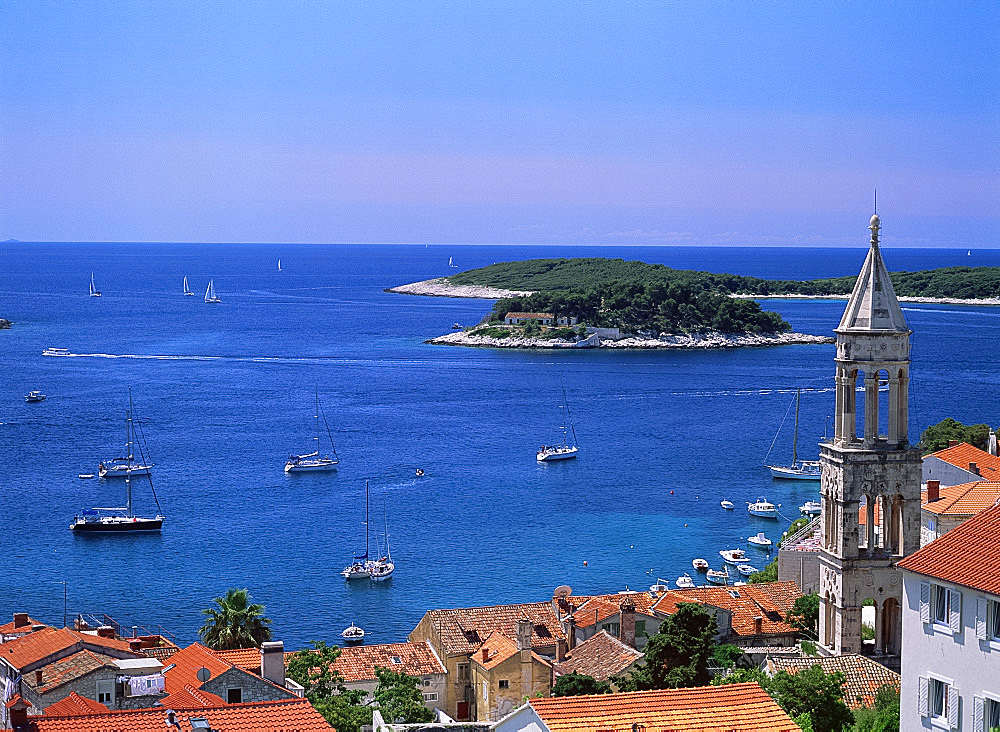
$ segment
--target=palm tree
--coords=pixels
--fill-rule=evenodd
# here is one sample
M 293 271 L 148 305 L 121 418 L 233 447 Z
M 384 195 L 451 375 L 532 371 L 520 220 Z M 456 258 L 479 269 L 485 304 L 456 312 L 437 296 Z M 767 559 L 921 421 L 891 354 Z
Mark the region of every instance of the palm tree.
M 270 619 L 263 616 L 264 606 L 260 604 L 251 604 L 248 589 L 230 588 L 224 597 L 217 597 L 214 601 L 218 607 L 209 608 L 202 611 L 208 619 L 198 633 L 207 647 L 215 650 L 222 650 L 257 647 L 271 639 Z

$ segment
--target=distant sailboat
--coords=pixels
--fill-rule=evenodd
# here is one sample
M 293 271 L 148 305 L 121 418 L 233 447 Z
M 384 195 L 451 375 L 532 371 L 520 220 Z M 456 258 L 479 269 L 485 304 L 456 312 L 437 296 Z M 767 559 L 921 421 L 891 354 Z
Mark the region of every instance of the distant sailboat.
M 282 271 L 281 262 L 280 257 L 277 261 L 277 269 L 279 272 Z
M 452 268 L 458 268 L 458 265 L 453 264 L 453 257 L 451 257 L 450 256 L 448 265 Z
M 221 298 L 217 297 L 214 288 L 214 280 L 210 280 L 206 292 L 204 300 L 207 303 L 222 303 Z
M 544 445 L 540 447 L 536 454 L 536 461 L 541 462 L 546 462 L 576 458 L 578 451 L 577 440 L 574 427 L 571 422 L 565 388 L 563 384 L 562 389 L 564 400 L 562 407 L 563 411 L 563 420 L 560 428 L 562 435 L 562 445 L 548 446 Z M 572 433 L 573 442 L 569 445 L 568 430 Z
M 187 277 L 185 276 L 183 280 L 183 294 L 186 296 L 194 296 L 195 294 L 190 290 Z
M 90 283 L 90 287 L 89 291 L 91 297 L 101 297 L 101 292 L 96 288 L 94 280 L 94 273 L 92 272 Z
M 319 421 L 321 412 L 317 387 L 316 396 L 315 421 L 315 451 L 308 454 L 298 455 L 291 455 L 288 459 L 284 468 L 285 473 L 312 472 L 325 472 L 337 470 L 339 461 L 324 413 L 323 419 L 327 429 L 333 451 L 333 457 L 320 455 L 320 438 Z
M 820 466 L 819 461 L 799 461 L 797 453 L 797 441 L 799 420 L 800 390 L 797 388 L 795 400 L 795 424 L 793 436 L 792 459 L 791 464 L 787 466 L 767 465 L 773 478 L 814 481 L 820 481 Z

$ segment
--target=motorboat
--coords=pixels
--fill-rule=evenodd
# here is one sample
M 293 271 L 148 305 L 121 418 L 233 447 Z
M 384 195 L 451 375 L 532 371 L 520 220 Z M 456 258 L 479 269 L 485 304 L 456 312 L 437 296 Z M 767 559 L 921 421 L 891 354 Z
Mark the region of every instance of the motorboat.
M 759 571 L 752 566 L 747 564 L 741 564 L 736 567 L 739 573 L 744 576 L 749 576 Z
M 778 518 L 775 504 L 771 503 L 764 498 L 759 498 L 756 502 L 748 503 L 748 513 L 754 516 L 768 518 Z
M 741 549 L 733 549 L 731 550 L 723 550 L 719 552 L 720 556 L 724 559 L 724 561 L 730 564 L 738 564 L 747 560 L 746 553 Z
M 70 355 L 69 349 L 65 348 L 52 347 L 48 347 L 43 351 L 42 356 L 66 356 Z
M 214 280 L 210 280 L 207 287 L 204 299 L 205 303 L 220 303 L 223 301 L 216 294 L 214 287 Z
M 46 399 L 46 395 L 41 392 L 42 391 L 34 390 L 28 393 L 24 398 L 26 403 L 35 403 L 43 401 Z
M 668 582 L 658 577 L 656 583 L 650 586 L 649 591 L 655 593 L 665 592 L 668 591 Z
M 713 570 L 709 569 L 706 575 L 707 581 L 714 584 L 721 584 L 723 585 L 728 583 L 729 575 L 727 570 Z
M 320 434 L 319 423 L 321 411 L 317 387 L 316 394 L 315 417 L 315 450 L 311 453 L 300 455 L 290 455 L 283 469 L 285 473 L 320 472 L 330 472 L 338 469 L 339 461 L 327 421 L 324 414 L 323 419 L 330 442 L 332 452 L 332 456 L 320 454 Z
M 727 499 L 720 502 L 720 506 L 727 510 L 733 510 L 735 506 L 733 502 Z
M 768 538 L 767 538 L 763 532 L 760 532 L 754 536 L 750 536 L 747 540 L 749 543 L 762 548 L 770 548 L 773 542 Z
M 94 273 L 92 272 L 90 283 L 90 287 L 89 291 L 90 297 L 101 297 L 101 293 L 96 287 L 94 280 Z
M 688 573 L 684 573 L 679 577 L 677 578 L 676 583 L 677 588 L 682 589 L 691 588 L 695 587 L 694 581 Z
M 767 465 L 773 478 L 795 480 L 819 481 L 821 478 L 819 461 L 799 461 L 797 453 L 797 443 L 799 420 L 799 410 L 801 394 L 801 390 L 797 389 L 795 400 L 795 422 L 793 435 L 792 456 L 791 464 L 785 466 Z
M 364 640 L 365 632 L 362 628 L 356 625 L 352 621 L 352 625 L 342 631 L 341 636 L 347 644 L 348 643 L 353 644 L 360 643 Z
M 564 384 L 562 388 L 563 396 L 563 419 L 560 428 L 562 435 L 562 445 L 542 445 L 536 453 L 536 459 L 539 463 L 577 458 L 578 448 L 576 434 L 570 418 L 568 403 Z M 572 435 L 572 444 L 568 441 L 570 431 Z
M 801 513 L 811 516 L 817 515 L 821 513 L 822 507 L 820 503 L 816 501 L 808 501 L 798 508 Z
M 709 567 L 709 563 L 705 559 L 701 558 L 697 558 L 692 561 L 693 567 L 698 571 L 706 571 Z
M 452 330 L 462 330 L 463 326 L 459 323 L 456 322 L 451 326 Z
M 92 479 L 96 476 L 93 474 L 80 474 L 79 473 L 78 478 L 83 479 Z

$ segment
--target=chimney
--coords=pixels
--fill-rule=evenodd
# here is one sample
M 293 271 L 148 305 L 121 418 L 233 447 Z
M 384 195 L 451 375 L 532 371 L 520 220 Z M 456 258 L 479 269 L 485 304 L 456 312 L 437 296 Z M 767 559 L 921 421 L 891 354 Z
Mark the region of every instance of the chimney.
M 30 621 L 28 613 L 13 613 L 13 622 L 15 628 L 19 628 L 24 626 L 29 625 Z
M 97 628 L 97 633 L 99 637 L 112 639 L 115 638 L 115 632 L 113 627 L 109 625 L 102 625 Z
M 11 726 L 15 732 L 28 729 L 28 716 L 27 712 L 30 706 L 18 693 L 7 704 L 9 715 L 8 719 Z
M 575 635 L 576 623 L 574 615 L 569 615 L 566 619 L 568 627 L 567 634 L 567 651 L 572 651 L 575 647 Z
M 948 448 L 957 446 L 960 442 L 959 440 L 951 439 L 948 442 Z
M 488 648 L 483 647 L 481 655 L 482 655 L 482 661 L 484 662 L 489 660 L 489 652 Z
M 564 661 L 566 656 L 567 650 L 567 641 L 562 638 L 557 639 L 556 652 L 556 662 L 560 662 Z
M 43 669 L 35 669 L 35 682 L 36 686 L 42 685 L 43 681 Z
M 636 647 L 635 632 L 635 604 L 630 598 L 626 597 L 620 604 L 620 630 L 619 639 L 628 646 L 634 648 Z
M 516 632 L 517 636 L 516 641 L 516 646 L 519 651 L 526 650 L 530 651 L 531 647 L 532 623 L 527 619 L 521 619 L 517 621 Z
M 136 653 L 141 652 L 143 645 L 143 641 L 137 638 L 133 638 L 128 641 L 130 651 Z
M 519 652 L 522 681 L 522 694 L 529 699 L 533 694 L 533 675 L 531 641 L 532 629 L 532 622 L 527 619 L 519 619 L 517 623 L 517 648 Z
M 754 622 L 754 629 L 755 635 L 759 636 L 763 634 L 762 628 L 762 624 L 763 618 L 760 616 L 756 616 L 753 618 Z
M 926 497 L 927 503 L 939 500 L 940 496 L 939 487 L 940 489 L 940 480 L 928 480 L 926 484 L 927 490 Z
M 976 475 L 981 477 L 980 471 L 977 465 L 977 463 L 973 462 L 969 462 L 969 471 Z
M 283 688 L 285 687 L 285 669 L 283 643 L 282 641 L 264 642 L 261 646 L 261 676 L 270 681 Z

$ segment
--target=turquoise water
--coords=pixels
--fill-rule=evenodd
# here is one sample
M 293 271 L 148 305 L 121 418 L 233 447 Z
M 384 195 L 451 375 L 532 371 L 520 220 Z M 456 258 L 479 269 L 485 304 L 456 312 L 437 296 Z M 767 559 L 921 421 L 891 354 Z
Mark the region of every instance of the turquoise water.
M 106 612 L 125 624 L 161 624 L 187 643 L 195 638 L 202 608 L 229 586 L 248 587 L 274 621 L 275 635 L 294 648 L 312 639 L 333 640 L 353 620 L 367 629 L 372 643 L 403 639 L 428 608 L 547 599 L 560 583 L 582 593 L 646 587 L 661 576 L 672 581 L 699 555 L 716 564 L 719 549 L 740 546 L 759 529 L 778 540 L 784 523 L 749 518 L 741 506 L 763 494 L 790 519 L 817 488 L 771 481 L 762 463 L 797 387 L 803 389 L 800 452 L 813 458 L 832 406 L 833 347 L 825 345 L 719 351 L 541 352 L 427 346 L 425 339 L 480 320 L 490 302 L 390 295 L 383 288 L 449 273 L 449 256 L 464 270 L 498 261 L 546 256 L 614 256 L 705 270 L 800 278 L 853 274 L 860 268 L 865 250 L 527 247 L 112 244 L 2 244 L 0 248 L 0 315 L 16 322 L 0 335 L 0 538 L 3 544 L 0 619 L 19 609 L 48 621 L 61 621 L 64 580 L 70 612 Z M 911 435 L 944 417 L 996 423 L 1000 380 L 994 363 L 1000 308 L 920 305 L 903 308 L 914 332 Z M 153 461 L 155 485 L 168 520 L 161 535 L 99 538 L 72 535 L 68 522 L 82 506 L 120 504 L 123 485 L 76 478 L 119 451 L 129 385 Z M 371 479 L 375 528 L 381 534 L 384 504 L 397 571 L 391 583 L 347 585 L 337 573 L 363 543 L 364 479 Z M 313 392 L 318 386 L 342 461 L 339 473 L 287 476 L 281 470 L 288 453 L 311 450 Z M 886 250 L 890 269 L 917 269 L 955 264 L 1000 264 L 1000 251 Z M 533 451 L 557 435 L 562 375 L 582 448 L 579 460 L 538 466 Z M 845 305 L 837 301 L 768 301 L 800 332 L 830 333 Z M 775 456 L 787 460 L 791 447 L 790 420 L 775 443 Z M 210 277 L 224 303 L 209 307 L 200 298 Z M 153 507 L 147 486 L 136 485 L 137 508 L 146 513 Z M 50 345 L 90 356 L 42 358 Z M 49 395 L 45 403 L 27 405 L 22 396 L 33 388 Z M 86 297 L 91 270 L 104 297 Z M 199 297 L 180 295 L 184 275 Z M 736 512 L 718 508 L 722 497 L 737 502 Z M 766 555 L 748 548 L 760 568 Z

